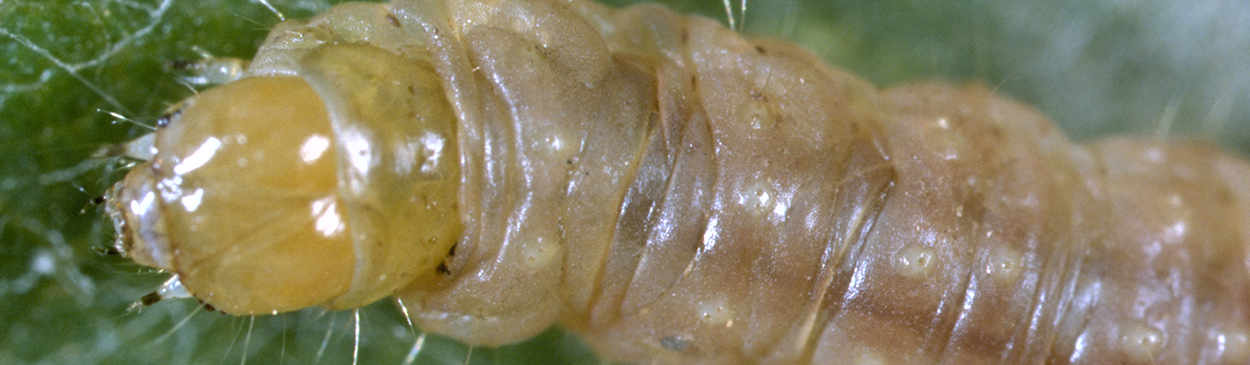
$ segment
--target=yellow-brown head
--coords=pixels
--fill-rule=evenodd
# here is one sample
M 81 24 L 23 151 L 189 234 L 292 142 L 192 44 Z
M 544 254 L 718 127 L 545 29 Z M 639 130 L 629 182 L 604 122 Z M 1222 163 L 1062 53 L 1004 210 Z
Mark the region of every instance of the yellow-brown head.
M 138 166 L 111 190 L 108 211 L 119 231 L 118 250 L 139 263 L 173 272 L 194 297 L 231 314 L 274 313 L 318 305 L 334 309 L 357 307 L 389 295 L 420 276 L 433 272 L 459 237 L 461 226 L 456 202 L 459 176 L 455 121 L 432 67 L 372 47 L 356 45 L 325 45 L 300 58 L 301 76 L 253 76 L 205 91 L 174 107 L 157 131 L 150 160 Z

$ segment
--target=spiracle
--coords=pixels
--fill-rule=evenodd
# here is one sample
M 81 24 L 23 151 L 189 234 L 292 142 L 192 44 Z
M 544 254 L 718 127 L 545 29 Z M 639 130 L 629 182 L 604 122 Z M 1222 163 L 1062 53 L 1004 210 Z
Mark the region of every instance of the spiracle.
M 489 3 L 396 1 L 386 5 L 344 4 L 307 21 L 287 21 L 276 26 L 241 78 L 175 105 L 155 135 L 132 143 L 144 161 L 110 192 L 108 207 L 120 235 L 116 249 L 139 263 L 175 273 L 172 284 L 226 314 L 265 314 L 319 305 L 331 309 L 355 308 L 394 294 L 421 329 L 493 347 L 530 338 L 556 323 L 584 335 L 606 358 L 646 363 L 1246 363 L 1249 359 L 1246 243 L 1250 165 L 1202 143 L 1114 138 L 1087 145 L 1073 144 L 1042 115 L 985 87 L 919 83 L 882 90 L 785 42 L 748 40 L 708 19 L 686 17 L 654 5 L 614 10 L 590 3 L 533 0 Z

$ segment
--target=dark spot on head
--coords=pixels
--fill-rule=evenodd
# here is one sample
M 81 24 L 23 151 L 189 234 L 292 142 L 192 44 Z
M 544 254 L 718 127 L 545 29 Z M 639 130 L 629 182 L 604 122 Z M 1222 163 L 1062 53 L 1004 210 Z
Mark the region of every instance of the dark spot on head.
M 684 45 L 688 43 L 690 35 L 689 33 L 689 29 L 684 27 L 681 31 L 680 40 L 681 44 Z
M 104 203 L 108 200 L 105 196 L 97 196 L 91 200 L 91 204 L 94 205 L 99 205 Z
M 181 113 L 181 108 L 161 115 L 156 121 L 156 127 L 161 128 L 165 127 L 172 123 L 174 119 L 179 118 Z
M 441 263 L 436 267 L 436 271 L 441 274 L 449 275 L 451 274 L 445 262 L 442 263 Z
M 766 55 L 767 53 L 764 47 L 760 46 L 756 45 L 758 46 L 755 46 L 755 50 L 760 54 L 762 55 Z
M 202 301 L 202 300 L 198 300 L 199 304 L 207 311 L 210 312 L 218 311 L 215 307 L 209 304 Z M 219 313 L 226 314 L 225 312 L 221 312 Z
M 690 81 L 692 89 L 693 88 L 697 88 L 697 76 L 691 76 Z
M 450 248 L 448 253 L 447 256 L 455 256 L 456 249 L 458 245 L 458 241 L 457 243 L 452 245 Z
M 567 159 L 565 163 L 570 165 L 574 162 L 570 159 Z
M 414 85 L 409 85 L 407 88 L 408 92 L 412 95 L 414 95 L 416 94 L 416 90 Z
M 154 292 L 148 294 L 141 297 L 140 302 L 142 306 L 150 306 L 162 300 L 163 298 L 158 292 Z
M 402 26 L 398 18 L 391 14 L 386 14 L 386 19 L 394 26 L 398 28 L 402 28 Z

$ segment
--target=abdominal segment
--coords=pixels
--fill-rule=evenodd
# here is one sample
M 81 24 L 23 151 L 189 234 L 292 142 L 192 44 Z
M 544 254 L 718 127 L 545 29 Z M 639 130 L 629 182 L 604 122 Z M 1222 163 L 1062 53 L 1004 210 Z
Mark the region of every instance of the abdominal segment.
M 460 30 L 465 64 L 446 66 L 478 77 L 468 88 L 482 117 L 463 130 L 482 130 L 468 157 L 482 167 L 468 170 L 476 213 L 465 218 L 473 233 L 460 243 L 445 282 L 401 293 L 427 328 L 487 344 L 524 338 L 555 321 L 583 334 L 607 357 L 639 362 L 710 363 L 1239 363 L 1247 362 L 1246 317 L 1245 189 L 1235 186 L 1246 165 L 1202 145 L 1119 139 L 1084 146 L 1072 143 L 1043 115 L 981 87 L 925 83 L 881 90 L 786 43 L 748 40 L 708 20 L 681 16 L 651 5 L 616 11 L 578 2 L 565 7 L 538 1 L 507 3 L 491 15 L 459 14 L 451 2 L 447 11 Z

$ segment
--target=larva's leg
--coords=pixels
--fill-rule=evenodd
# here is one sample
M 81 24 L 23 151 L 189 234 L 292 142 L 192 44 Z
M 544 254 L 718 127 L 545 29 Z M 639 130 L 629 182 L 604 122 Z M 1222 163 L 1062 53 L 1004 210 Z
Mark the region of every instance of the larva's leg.
M 92 157 L 99 158 L 107 158 L 123 156 L 139 160 L 146 161 L 152 158 L 152 147 L 155 141 L 155 134 L 149 133 L 124 143 L 106 146 L 95 152 Z
M 144 307 L 150 306 L 162 301 L 172 299 L 189 299 L 193 297 L 185 288 L 177 276 L 175 275 L 168 280 L 163 284 L 157 290 L 142 297 L 137 301 L 131 304 L 129 310 L 135 310 Z
M 245 71 L 251 61 L 237 58 L 219 57 L 208 57 L 198 60 L 175 60 L 168 63 L 167 67 L 184 81 L 192 85 L 202 86 L 207 85 L 220 85 L 235 81 L 245 76 Z

